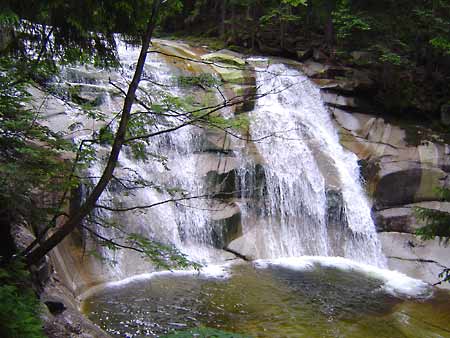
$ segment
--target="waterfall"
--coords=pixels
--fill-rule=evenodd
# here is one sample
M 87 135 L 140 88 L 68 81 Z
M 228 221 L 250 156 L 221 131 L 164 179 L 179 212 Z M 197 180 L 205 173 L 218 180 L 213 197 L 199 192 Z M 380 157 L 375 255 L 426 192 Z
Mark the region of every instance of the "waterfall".
M 386 266 L 371 217 L 369 204 L 362 187 L 356 155 L 344 150 L 339 142 L 339 136 L 328 111 L 321 99 L 320 90 L 305 76 L 298 71 L 283 64 L 278 63 L 256 68 L 257 76 L 257 87 L 261 98 L 257 100 L 256 108 L 249 115 L 250 123 L 250 139 L 254 141 L 258 153 L 262 160 L 263 173 L 257 173 L 258 167 L 244 149 L 243 158 L 244 166 L 241 170 L 241 187 L 246 187 L 245 191 L 251 191 L 241 204 L 245 215 L 243 219 L 244 233 L 256 232 L 263 233 L 263 240 L 256 240 L 256 258 L 273 258 L 289 256 L 317 255 L 324 256 L 342 256 L 381 267 Z M 262 176 L 264 188 L 251 189 L 256 175 Z M 252 205 L 256 200 L 257 206 Z
M 96 224 L 88 222 L 88 226 L 102 236 L 124 243 L 125 232 L 139 234 L 161 243 L 172 245 L 195 261 L 202 263 L 213 262 L 222 256 L 230 254 L 215 249 L 210 219 L 210 204 L 202 197 L 208 191 L 201 167 L 204 163 L 200 152 L 202 144 L 201 129 L 193 126 L 187 126 L 178 130 L 153 137 L 145 145 L 144 152 L 149 159 L 138 159 L 130 147 L 125 146 L 119 157 L 115 175 L 119 180 L 113 179 L 97 203 L 115 209 L 162 204 L 149 208 L 145 208 L 124 212 L 115 212 L 105 209 L 96 209 L 95 218 L 101 221 Z M 139 49 L 119 44 L 120 71 L 98 71 L 94 77 L 92 70 L 81 67 L 67 69 L 63 72 L 64 80 L 72 86 L 79 86 L 83 91 L 93 88 L 102 88 L 101 106 L 95 108 L 110 118 L 121 109 L 123 97 L 109 84 L 110 79 L 118 86 L 126 89 L 134 71 Z M 148 55 L 143 76 L 138 93 L 138 97 L 145 97 L 148 102 L 164 105 L 173 103 L 175 97 L 185 98 L 190 97 L 190 89 L 178 85 L 177 76 L 190 74 L 166 61 L 163 57 L 153 53 Z M 106 266 L 106 272 L 113 279 L 120 279 L 139 273 L 151 271 L 153 267 L 142 258 L 139 253 L 127 250 L 113 250 L 97 247 L 103 257 L 115 264 Z M 95 184 L 102 173 L 109 147 L 100 145 L 95 147 L 96 157 L 87 174 Z M 179 125 L 182 121 L 177 116 L 159 116 L 145 127 L 149 133 Z M 171 199 L 179 199 L 186 195 L 199 197 L 176 202 L 161 203 Z M 145 107 L 137 103 L 133 107 L 133 112 L 146 111 Z M 76 120 L 83 114 L 76 110 L 71 117 Z M 138 189 L 128 189 L 124 186 L 143 186 Z M 94 124 L 87 120 L 83 120 L 85 127 Z M 95 241 L 89 240 L 88 246 L 95 247 Z M 86 138 L 85 132 L 77 140 Z M 100 123 L 95 123 L 97 130 Z M 89 95 L 83 92 L 84 98 Z M 99 223 L 107 224 L 102 227 Z
M 252 250 L 251 258 L 275 258 L 311 255 L 318 256 L 340 256 L 381 267 L 385 265 L 370 213 L 369 203 L 363 192 L 356 156 L 341 147 L 336 129 L 316 87 L 299 71 L 280 63 L 256 68 L 258 99 L 254 110 L 248 113 L 250 122 L 248 141 L 243 147 L 238 141 L 227 153 L 227 160 L 221 160 L 222 154 L 204 148 L 205 136 L 209 131 L 191 125 L 153 138 L 144 147 L 148 159 L 137 159 L 128 146 L 121 152 L 115 176 L 123 181 L 113 180 L 97 203 L 112 208 L 124 208 L 157 204 L 185 193 L 191 196 L 202 196 L 211 191 L 211 177 L 221 174 L 219 167 L 228 166 L 227 161 L 233 162 L 227 172 L 231 172 L 240 195 L 230 198 L 224 203 L 213 199 L 197 198 L 119 213 L 98 208 L 95 215 L 108 226 L 89 224 L 99 235 L 120 240 L 125 232 L 138 233 L 156 241 L 172 245 L 196 261 L 203 263 L 217 263 L 235 257 L 223 250 L 223 246 L 240 253 L 235 247 L 235 243 L 244 242 L 243 247 Z M 98 105 L 97 110 L 110 117 L 120 111 L 123 98 L 109 81 L 125 89 L 133 74 L 139 50 L 119 43 L 121 70 L 117 72 L 82 68 L 66 68 L 63 73 L 65 84 L 81 88 L 80 96 L 95 100 Z M 191 97 L 194 90 L 179 85 L 174 77 L 192 74 L 192 64 L 182 66 L 154 53 L 149 53 L 138 95 L 155 103 L 168 102 L 167 98 Z M 139 273 L 151 271 L 152 266 L 143 260 L 138 253 L 126 250 L 113 251 L 106 248 L 97 249 L 115 265 L 108 268 L 109 279 L 120 279 Z M 214 215 L 215 209 L 224 206 L 240 210 L 241 236 L 230 243 L 218 243 L 216 238 L 222 234 Z M 96 158 L 87 173 L 94 183 L 101 174 L 109 148 L 100 144 L 96 149 Z M 159 116 L 146 126 L 149 132 L 171 127 L 180 123 L 179 117 Z M 72 107 L 69 114 L 72 122 L 81 123 L 92 132 L 103 124 L 92 121 Z M 122 183 L 144 181 L 145 188 L 129 190 Z M 146 110 L 140 103 L 133 105 L 133 112 Z M 78 139 L 86 138 L 87 130 L 79 132 Z M 209 99 L 222 93 L 208 93 Z M 213 69 L 203 65 L 206 70 L 213 73 Z

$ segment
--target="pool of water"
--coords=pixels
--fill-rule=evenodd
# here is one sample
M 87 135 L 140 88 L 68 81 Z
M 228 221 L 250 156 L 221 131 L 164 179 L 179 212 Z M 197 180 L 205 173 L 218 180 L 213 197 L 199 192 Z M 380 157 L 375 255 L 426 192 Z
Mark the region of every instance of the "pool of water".
M 109 285 L 99 290 L 84 301 L 83 310 L 91 319 L 114 337 L 157 337 L 173 331 L 199 326 L 205 326 L 248 335 L 254 337 L 390 337 L 450 337 L 450 293 L 434 290 L 415 280 L 395 275 L 383 278 L 379 270 L 372 271 L 352 266 L 346 267 L 312 262 L 298 265 L 262 262 L 241 264 L 229 266 L 222 275 L 183 273 L 170 273 L 156 274 Z

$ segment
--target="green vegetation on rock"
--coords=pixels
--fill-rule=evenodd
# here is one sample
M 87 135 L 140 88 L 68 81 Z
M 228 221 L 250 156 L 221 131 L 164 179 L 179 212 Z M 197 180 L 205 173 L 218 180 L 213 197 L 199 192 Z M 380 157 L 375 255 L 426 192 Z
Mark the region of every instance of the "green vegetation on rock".
M 3 338 L 41 338 L 45 337 L 42 329 L 42 324 L 38 316 L 40 311 L 40 304 L 33 290 L 30 285 L 29 274 L 26 270 L 24 265 L 19 262 L 14 262 L 0 268 L 0 313 L 2 314 L 0 322 L 0 336 Z

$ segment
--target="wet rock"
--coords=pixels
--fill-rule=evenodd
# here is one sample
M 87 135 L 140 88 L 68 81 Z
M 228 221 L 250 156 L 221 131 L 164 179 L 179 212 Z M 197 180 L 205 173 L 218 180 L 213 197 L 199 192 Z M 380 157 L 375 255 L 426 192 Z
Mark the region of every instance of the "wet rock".
M 378 231 L 391 232 L 397 232 L 412 233 L 414 234 L 417 229 L 424 226 L 424 222 L 419 219 L 415 216 L 414 208 L 416 207 L 430 209 L 439 211 L 450 212 L 450 202 L 431 201 L 427 202 L 422 202 L 410 204 L 398 207 L 390 208 L 374 212 L 373 214 L 376 226 Z
M 329 105 L 334 107 L 351 108 L 356 108 L 357 104 L 355 98 L 350 96 L 349 97 L 330 92 L 322 92 L 322 98 L 325 103 Z
M 214 172 L 218 175 L 226 174 L 238 168 L 238 160 L 233 154 L 229 154 L 213 153 L 203 153 L 197 154 L 197 161 L 198 171 L 199 175 L 203 176 L 207 175 L 212 172 Z
M 246 63 L 245 59 L 244 61 L 244 56 L 238 53 L 228 50 L 222 50 L 204 55 L 200 58 L 207 61 L 218 62 L 226 64 L 234 65 L 239 66 L 244 66 Z
M 210 129 L 205 129 L 205 132 L 201 136 L 202 140 L 201 141 L 201 147 L 202 151 L 207 152 L 216 152 L 228 154 L 232 152 L 231 137 L 224 131 L 217 129 L 208 128 Z
M 213 211 L 211 213 L 211 218 L 213 226 L 213 240 L 216 247 L 221 249 L 227 246 L 230 242 L 238 237 L 242 234 L 241 218 L 241 214 L 240 209 L 237 204 L 231 203 L 225 203 L 216 201 L 210 206 Z
M 447 177 L 447 173 L 437 168 L 412 167 L 408 162 L 404 163 L 405 169 L 392 172 L 385 174 L 381 173 L 374 192 L 375 204 L 377 209 L 398 205 L 408 204 L 416 202 L 434 200 L 438 199 L 440 194 L 436 191 L 436 187 L 443 187 L 442 181 Z
M 325 64 L 320 63 L 310 60 L 308 60 L 302 64 L 302 70 L 307 77 L 315 78 L 323 76 L 325 76 L 330 66 Z
M 62 302 L 58 300 L 45 300 L 44 303 L 53 315 L 62 313 L 66 308 L 66 307 L 63 302 Z
M 396 270 L 404 273 L 412 277 L 424 280 L 426 282 L 433 284 L 439 281 L 439 274 L 445 266 L 450 266 L 450 258 L 448 254 L 448 247 L 437 238 L 429 241 L 423 241 L 417 236 L 410 234 L 394 232 L 384 232 L 378 234 L 382 245 L 383 251 L 388 259 L 388 265 L 390 269 Z M 438 286 L 442 288 L 450 289 L 449 283 L 444 283 Z
M 408 129 L 387 122 L 382 118 L 368 114 L 352 113 L 343 109 L 332 108 L 332 112 L 340 131 L 341 143 L 360 158 L 367 189 L 373 200 L 374 206 L 373 215 L 377 228 L 384 252 L 388 259 L 389 268 L 400 271 L 408 275 L 435 284 L 444 266 L 449 266 L 448 249 L 438 238 L 430 241 L 422 241 L 413 233 L 424 224 L 414 216 L 414 207 L 430 208 L 435 210 L 450 211 L 450 204 L 437 201 L 441 198 L 435 188 L 449 187 L 449 145 L 423 137 L 416 141 L 412 140 Z M 449 288 L 447 284 L 439 286 Z
M 366 167 L 371 169 L 365 176 L 369 192 L 374 196 L 376 208 L 379 209 L 413 203 L 440 199 L 436 188 L 449 186 L 449 166 L 448 145 L 436 143 L 429 141 L 424 141 L 417 145 L 412 145 L 407 142 L 407 131 L 395 125 L 387 123 L 383 119 L 366 114 L 350 113 L 340 109 L 334 109 L 333 114 L 338 125 L 341 129 L 341 143 L 348 149 L 356 154 L 365 163 Z
M 227 199 L 240 196 L 240 192 L 236 188 L 236 179 L 237 175 L 235 170 L 220 174 L 216 171 L 211 171 L 207 173 L 206 180 L 209 192 L 213 194 L 214 197 L 223 199 Z
M 265 245 L 264 244 L 265 240 L 263 237 L 262 233 L 255 228 L 247 228 L 245 233 L 241 236 L 229 243 L 226 248 L 242 257 L 245 257 L 245 260 L 253 260 L 257 258 L 261 258 L 265 255 L 263 253 Z
M 237 114 L 252 111 L 255 106 L 255 98 L 257 93 L 255 84 L 248 85 L 226 84 L 224 87 L 229 90 L 234 94 L 230 99 L 230 103 L 235 103 L 234 108 L 235 114 Z

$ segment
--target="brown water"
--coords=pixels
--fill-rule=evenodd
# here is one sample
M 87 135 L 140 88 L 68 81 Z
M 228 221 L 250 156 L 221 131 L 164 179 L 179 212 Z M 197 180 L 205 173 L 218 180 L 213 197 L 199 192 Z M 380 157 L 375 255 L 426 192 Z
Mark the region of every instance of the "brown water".
M 232 266 L 230 279 L 217 279 L 191 275 L 164 275 L 103 289 L 84 302 L 84 311 L 90 318 L 114 337 L 156 337 L 169 332 L 199 326 L 206 326 L 256 337 L 359 337 L 375 338 L 412 337 L 416 338 L 441 337 L 450 337 L 450 293 L 435 290 L 432 297 L 411 299 L 386 293 L 382 286 L 382 282 L 357 271 L 347 271 L 334 268 L 317 266 L 313 269 L 299 271 L 272 265 L 262 269 L 249 264 Z

